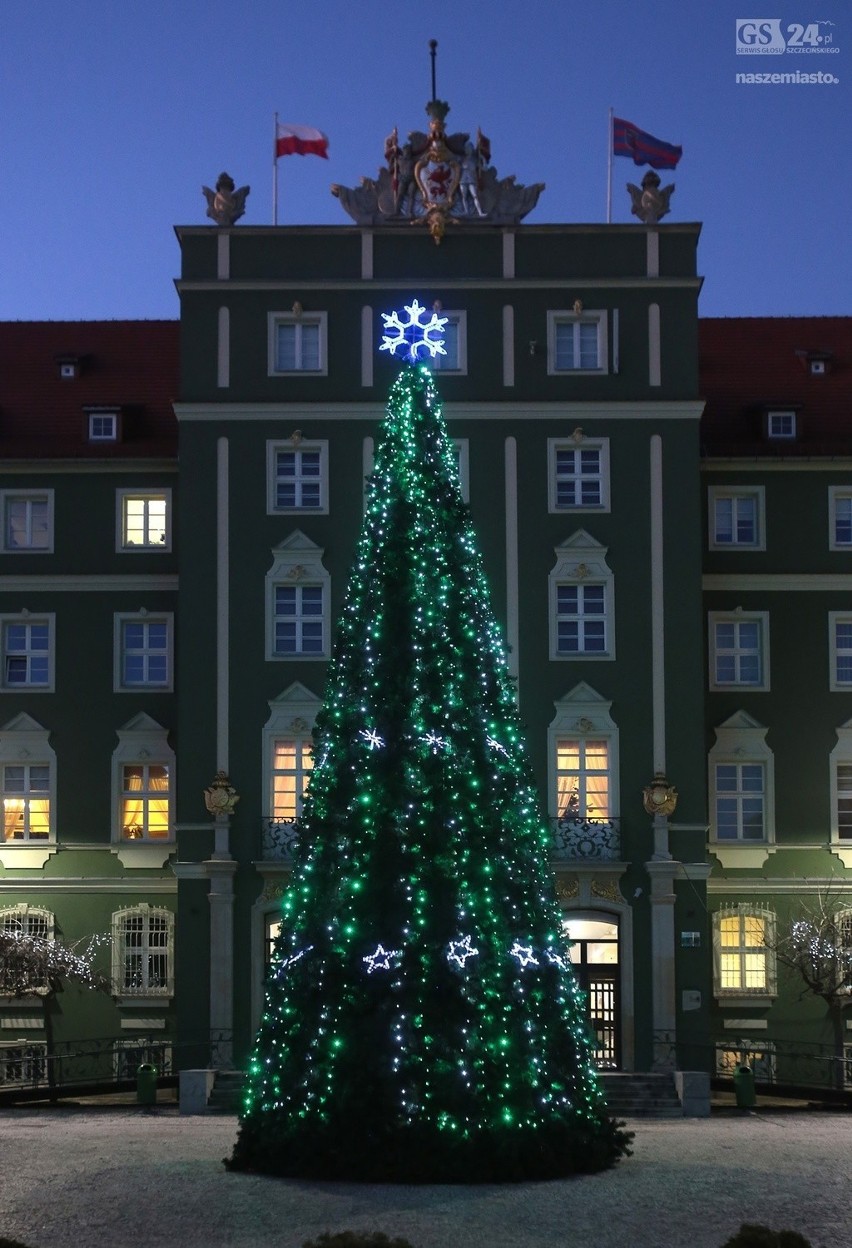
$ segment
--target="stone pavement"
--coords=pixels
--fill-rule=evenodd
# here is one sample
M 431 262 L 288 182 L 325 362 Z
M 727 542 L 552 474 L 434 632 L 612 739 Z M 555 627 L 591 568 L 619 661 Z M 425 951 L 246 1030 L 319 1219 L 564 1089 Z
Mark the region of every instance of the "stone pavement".
M 163 1244 L 185 1248 L 295 1248 L 324 1231 L 375 1230 L 408 1238 L 416 1248 L 717 1248 L 746 1220 L 799 1231 L 817 1248 L 850 1248 L 852 1241 L 850 1170 L 852 1115 L 834 1112 L 717 1113 L 703 1120 L 636 1121 L 628 1124 L 636 1133 L 633 1156 L 604 1174 L 541 1184 L 463 1186 L 423 1187 L 364 1185 L 283 1180 L 226 1172 L 221 1163 L 235 1139 L 235 1117 L 180 1117 L 171 1106 L 147 1110 L 133 1106 L 126 1109 L 0 1109 L 0 1235 L 19 1239 L 30 1248 L 152 1248 Z

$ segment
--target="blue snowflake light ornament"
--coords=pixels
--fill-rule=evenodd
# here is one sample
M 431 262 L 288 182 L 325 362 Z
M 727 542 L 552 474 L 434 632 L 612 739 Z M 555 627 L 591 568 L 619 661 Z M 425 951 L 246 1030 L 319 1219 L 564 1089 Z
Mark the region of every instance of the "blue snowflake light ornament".
M 440 317 L 433 311 L 430 319 L 424 323 L 423 319 L 427 314 L 426 309 L 415 298 L 410 305 L 405 306 L 403 310 L 407 315 L 407 320 L 401 320 L 397 310 L 389 314 L 381 313 L 386 331 L 379 350 L 386 350 L 395 355 L 398 348 L 403 350 L 406 357 L 412 362 L 416 362 L 421 353 L 429 352 L 431 358 L 446 354 L 441 335 L 449 317 Z

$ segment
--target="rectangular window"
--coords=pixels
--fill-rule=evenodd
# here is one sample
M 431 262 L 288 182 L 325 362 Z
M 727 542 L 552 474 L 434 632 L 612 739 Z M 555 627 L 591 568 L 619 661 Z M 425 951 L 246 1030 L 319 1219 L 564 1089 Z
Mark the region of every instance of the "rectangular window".
M 278 450 L 275 455 L 275 510 L 319 510 L 323 503 L 323 478 L 322 451 L 318 449 Z
M 550 439 L 551 469 L 550 510 L 607 510 L 609 505 L 608 472 L 608 445 L 604 443 L 582 443 L 578 445 L 559 444 Z
M 765 841 L 765 769 L 763 763 L 720 763 L 715 765 L 715 792 L 716 836 L 718 840 L 752 842 Z
M 847 549 L 852 547 L 852 490 L 839 487 L 830 487 L 829 494 L 829 504 L 830 524 L 829 541 L 830 549 Z
M 301 373 L 323 374 L 327 373 L 326 358 L 326 329 L 327 319 L 325 313 L 272 313 L 269 318 L 270 334 L 270 375 Z
M 118 413 L 114 411 L 107 412 L 89 412 L 88 417 L 88 441 L 93 442 L 115 442 L 118 438 Z
M 605 372 L 607 368 L 606 313 L 600 309 L 581 313 L 565 312 L 548 312 L 548 374 L 583 372 Z
M 143 1064 L 150 1064 L 156 1066 L 159 1077 L 172 1074 L 172 1046 L 166 1042 L 134 1041 L 119 1041 L 114 1050 L 115 1064 L 115 1073 L 118 1080 L 136 1080 L 139 1066 Z
M 596 820 L 608 820 L 611 812 L 609 742 L 605 739 L 558 739 L 556 744 L 557 758 L 557 813 L 559 819 Z
M 467 374 L 466 345 L 466 312 L 442 310 L 438 315 L 446 319 L 446 324 L 442 332 L 445 355 L 428 356 L 425 361 L 432 370 L 447 373 Z
M 160 689 L 170 689 L 172 680 L 171 639 L 171 618 L 126 618 L 118 617 L 119 671 L 118 688 L 125 689 L 151 688 Z
M 50 814 L 50 766 L 45 764 L 19 763 L 2 766 L 3 838 L 6 842 L 27 841 L 48 841 L 51 835 Z
M 753 489 L 731 490 L 711 487 L 709 491 L 710 549 L 765 549 L 764 525 L 765 492 L 761 486 Z
M 767 415 L 767 437 L 774 440 L 794 440 L 797 432 L 796 411 L 769 411 Z
M 122 788 L 120 800 L 122 840 L 131 841 L 160 841 L 170 839 L 171 834 L 170 817 L 170 778 L 168 766 L 161 764 L 123 764 L 122 771 Z
M 831 667 L 830 678 L 830 688 L 834 691 L 852 688 L 852 616 L 844 616 L 831 611 L 829 615 Z
M 322 585 L 292 586 L 277 585 L 274 591 L 274 654 L 279 655 L 322 655 L 325 649 L 324 632 L 324 589 Z
M 738 686 L 764 690 L 768 689 L 768 671 L 766 633 L 768 620 L 765 613 L 751 616 L 721 617 L 711 613 L 710 620 L 710 649 L 711 671 L 710 687 L 714 689 Z
M 119 549 L 127 551 L 163 551 L 171 548 L 171 522 L 170 513 L 171 491 L 151 493 L 129 493 L 120 491 L 118 495 L 119 511 Z
M 3 517 L 3 550 L 8 553 L 23 552 L 50 553 L 53 548 L 53 491 L 30 492 L 12 491 L 1 491 Z
M 275 822 L 288 823 L 297 819 L 301 814 L 303 800 L 313 765 L 313 759 L 310 740 L 305 739 L 274 739 L 273 746 L 272 790 L 272 818 Z
M 0 1043 L 0 1087 L 35 1087 L 43 1085 L 47 1078 L 47 1053 L 46 1044 L 42 1042 L 25 1042 L 17 1041 L 10 1044 L 5 1042 Z
M 719 959 L 717 983 L 717 991 L 724 993 L 766 993 L 769 989 L 766 938 L 767 934 L 765 917 L 757 915 L 741 912 L 718 916 Z
M 836 770 L 837 816 L 838 835 L 841 840 L 852 841 L 852 763 L 837 763 Z
M 557 653 L 561 655 L 601 655 L 607 653 L 606 622 L 606 597 L 604 585 L 583 583 L 574 585 L 557 585 Z
M 3 683 L 6 690 L 22 688 L 48 690 L 52 685 L 52 619 L 33 620 L 17 618 L 4 620 L 2 630 L 3 658 Z
M 121 915 L 118 931 L 119 992 L 132 995 L 167 995 L 171 990 L 170 945 L 170 918 L 166 913 L 146 910 L 134 911 Z

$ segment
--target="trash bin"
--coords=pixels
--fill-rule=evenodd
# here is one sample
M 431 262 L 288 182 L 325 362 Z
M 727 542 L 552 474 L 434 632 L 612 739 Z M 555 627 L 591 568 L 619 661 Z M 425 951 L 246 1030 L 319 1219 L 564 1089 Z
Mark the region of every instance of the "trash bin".
M 733 1080 L 737 1107 L 741 1109 L 750 1109 L 755 1107 L 756 1103 L 755 1082 L 753 1073 L 749 1065 L 741 1064 L 734 1069 Z
M 158 1070 L 154 1064 L 144 1063 L 137 1068 L 137 1103 L 141 1105 L 152 1105 L 156 1103 Z

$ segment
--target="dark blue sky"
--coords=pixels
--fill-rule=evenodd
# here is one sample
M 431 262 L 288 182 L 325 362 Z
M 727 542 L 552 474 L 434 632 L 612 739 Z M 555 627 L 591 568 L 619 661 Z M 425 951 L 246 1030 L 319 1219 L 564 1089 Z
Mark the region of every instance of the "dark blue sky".
M 852 115 L 852 9 L 840 0 L 768 6 L 786 41 L 814 48 L 815 26 L 839 51 L 736 55 L 737 19 L 749 18 L 744 0 L 656 0 L 648 5 L 612 0 L 577 6 L 566 0 L 434 0 L 430 3 L 323 0 L 248 0 L 242 5 L 216 0 L 6 0 L 0 33 L 0 132 L 5 160 L 5 217 L 0 238 L 0 319 L 158 318 L 178 316 L 176 224 L 205 224 L 202 183 L 212 186 L 223 169 L 251 189 L 244 224 L 271 223 L 273 116 L 322 128 L 330 137 L 330 160 L 291 157 L 280 161 L 280 223 L 349 224 L 328 186 L 333 182 L 354 186 L 362 175 L 375 176 L 388 132 L 423 128 L 431 87 L 428 39 L 438 39 L 437 94 L 450 102 L 449 128 L 488 134 L 497 172 L 548 186 L 528 222 L 601 222 L 605 220 L 608 109 L 685 150 L 674 180 L 671 221 L 702 221 L 699 267 L 706 279 L 700 307 L 704 315 L 811 315 L 852 313 L 850 122 Z M 613 221 L 631 221 L 626 181 L 640 182 L 644 171 L 621 157 L 614 162 Z M 837 83 L 736 84 L 736 73 L 831 74 Z

